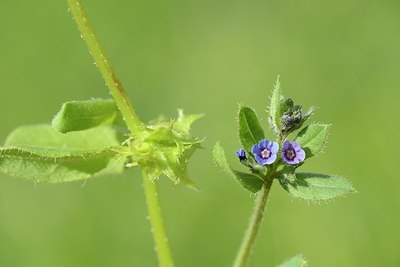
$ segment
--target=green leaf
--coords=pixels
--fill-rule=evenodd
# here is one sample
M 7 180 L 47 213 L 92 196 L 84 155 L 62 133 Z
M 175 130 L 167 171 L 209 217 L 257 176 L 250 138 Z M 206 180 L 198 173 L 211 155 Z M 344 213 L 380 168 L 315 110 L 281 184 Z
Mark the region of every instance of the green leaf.
M 350 182 L 344 178 L 339 176 L 333 175 L 327 175 L 311 173 L 296 173 L 296 182 L 287 182 L 287 180 L 280 179 L 281 184 L 285 190 L 289 192 L 293 197 L 308 200 L 318 201 L 319 200 L 327 200 L 331 199 L 350 193 L 355 193 L 356 191 Z
M 306 158 L 310 158 L 318 153 L 323 149 L 325 144 L 327 140 L 330 125 L 326 124 L 318 124 L 314 123 L 309 125 L 299 132 L 295 140 L 295 141 L 299 143 L 306 153 Z
M 39 155 L 17 148 L 0 148 L 0 172 L 4 173 L 8 175 L 30 180 L 37 182 L 45 182 L 49 183 L 68 182 L 78 180 L 87 179 L 95 175 L 97 176 L 103 172 L 110 174 L 113 173 L 118 173 L 122 171 L 122 164 L 117 165 L 110 162 L 114 156 L 111 151 L 100 151 L 97 153 L 93 153 L 81 154 L 83 156 L 51 158 L 45 158 Z
M 118 111 L 115 102 L 112 100 L 92 99 L 94 100 L 80 101 L 73 101 L 64 103 L 52 122 L 53 127 L 59 132 L 64 133 L 75 131 L 79 131 L 88 129 L 102 125 L 112 124 L 116 119 L 118 115 Z
M 305 258 L 301 255 L 298 255 L 291 258 L 278 266 L 279 267 L 307 267 L 308 265 L 308 264 Z
M 108 174 L 119 173 L 123 170 L 123 165 L 118 159 L 118 154 L 114 148 L 117 148 L 119 144 L 114 130 L 109 127 L 100 127 L 84 131 L 65 134 L 58 133 L 49 125 L 20 126 L 10 134 L 6 141 L 6 147 L 0 148 L 0 172 L 10 175 L 39 182 L 57 183 L 85 179 L 102 174 Z
M 264 139 L 264 132 L 260 125 L 259 121 L 256 114 L 252 108 L 246 107 L 240 107 L 238 116 L 239 122 L 239 138 L 242 145 L 245 150 L 250 152 L 253 145 L 258 143 L 262 139 Z
M 272 128 L 277 135 L 278 133 L 279 135 L 281 126 L 280 125 L 280 119 L 281 113 L 280 115 L 281 106 L 280 108 L 281 102 L 281 88 L 280 84 L 279 75 L 276 80 L 272 94 L 271 99 L 269 110 L 269 120 Z
M 110 147 L 119 146 L 115 130 L 110 127 L 99 127 L 84 131 L 62 134 L 54 130 L 50 125 L 43 124 L 39 125 L 22 126 L 15 129 L 6 139 L 5 146 L 10 146 L 20 148 L 32 153 L 35 153 L 43 157 L 54 157 L 77 156 L 89 152 L 96 152 Z
M 252 174 L 236 171 L 231 168 L 226 158 L 225 152 L 223 148 L 220 144 L 221 143 L 217 142 L 213 150 L 213 156 L 215 161 L 218 166 L 222 168 L 227 175 L 237 180 L 243 187 L 252 192 L 255 193 L 259 191 L 263 185 L 263 181 L 258 177 Z
M 246 189 L 254 193 L 258 192 L 262 188 L 263 184 L 263 181 L 258 177 L 252 174 L 248 173 L 241 172 L 237 171 L 233 171 L 235 175 L 235 177 L 242 186 Z

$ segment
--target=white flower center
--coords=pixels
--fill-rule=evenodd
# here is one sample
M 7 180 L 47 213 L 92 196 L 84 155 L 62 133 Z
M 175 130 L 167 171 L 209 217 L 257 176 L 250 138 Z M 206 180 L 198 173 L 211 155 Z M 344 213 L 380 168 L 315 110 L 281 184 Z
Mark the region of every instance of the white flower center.
M 271 153 L 269 150 L 265 149 L 261 151 L 261 157 L 265 159 L 266 159 L 270 157 Z

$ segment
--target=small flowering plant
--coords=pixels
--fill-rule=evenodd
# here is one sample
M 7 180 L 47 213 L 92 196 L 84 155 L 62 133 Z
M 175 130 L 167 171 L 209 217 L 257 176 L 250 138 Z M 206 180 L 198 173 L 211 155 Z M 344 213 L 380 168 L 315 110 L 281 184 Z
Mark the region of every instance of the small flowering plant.
M 227 174 L 239 182 L 244 188 L 257 195 L 254 211 L 234 264 L 235 267 L 247 266 L 251 250 L 254 245 L 257 233 L 260 226 L 269 192 L 274 180 L 278 181 L 281 186 L 293 197 L 310 201 L 329 200 L 355 191 L 350 182 L 344 178 L 336 175 L 328 175 L 313 173 L 298 172 L 299 167 L 314 156 L 321 153 L 326 143 L 330 124 L 312 123 L 305 125 L 307 121 L 314 112 L 314 108 L 310 108 L 307 112 L 303 113 L 301 105 L 295 105 L 291 98 L 285 99 L 281 94 L 280 82 L 278 77 L 272 94 L 268 118 L 270 126 L 276 136 L 265 137 L 264 131 L 254 110 L 248 107 L 243 106 L 239 108 L 238 118 L 239 138 L 242 148 L 235 151 L 240 163 L 247 167 L 248 172 L 243 172 L 232 169 L 226 158 L 225 153 L 220 143 L 216 144 L 213 151 L 214 160 Z M 299 255 L 279 266 L 306 266 L 306 261 Z M 294 261 L 299 264 L 292 265 Z

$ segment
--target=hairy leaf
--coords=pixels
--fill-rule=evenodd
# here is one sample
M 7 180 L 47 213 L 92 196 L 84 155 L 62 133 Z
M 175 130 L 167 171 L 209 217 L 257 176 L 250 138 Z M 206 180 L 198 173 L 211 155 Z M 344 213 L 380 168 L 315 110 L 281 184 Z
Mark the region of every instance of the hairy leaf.
M 119 146 L 115 130 L 110 127 L 99 127 L 84 131 L 62 134 L 54 130 L 50 125 L 43 124 L 39 125 L 22 126 L 17 128 L 12 132 L 9 135 L 6 140 L 5 145 L 24 149 L 29 152 L 35 153 L 43 157 L 54 157 L 79 156 L 85 153 L 102 150 L 110 147 Z
M 278 266 L 279 267 L 307 267 L 308 265 L 308 264 L 305 258 L 301 255 L 298 255 L 291 258 Z
M 231 168 L 226 158 L 224 149 L 223 148 L 220 144 L 221 143 L 217 142 L 213 150 L 213 156 L 215 161 L 218 166 L 222 168 L 227 175 L 235 179 L 246 189 L 254 193 L 258 192 L 261 188 L 263 184 L 263 181 L 258 177 L 252 174 L 236 171 Z
M 318 124 L 314 123 L 309 125 L 299 132 L 295 140 L 295 141 L 299 143 L 306 153 L 306 158 L 310 158 L 320 152 L 323 148 L 327 140 L 330 125 L 326 124 Z
M 239 138 L 241 143 L 243 147 L 246 151 L 251 151 L 252 146 L 257 143 L 264 138 L 264 132 L 260 125 L 258 118 L 254 110 L 248 107 L 240 107 L 238 119 L 239 119 Z
M 248 173 L 241 172 L 237 171 L 234 171 L 235 177 L 244 188 L 254 193 L 258 192 L 262 188 L 263 184 L 263 181 L 258 177 L 252 174 Z
M 119 145 L 117 140 L 115 131 L 111 128 L 107 127 L 100 127 L 85 131 L 62 134 L 57 132 L 49 125 L 20 126 L 7 137 L 6 146 L 0 149 L 0 172 L 10 175 L 39 182 L 46 182 L 50 183 L 65 182 L 89 178 L 95 175 L 105 173 L 109 174 L 122 172 L 122 163 L 116 160 L 117 154 L 113 149 Z
M 308 200 L 327 200 L 331 199 L 350 193 L 356 192 L 352 185 L 349 181 L 342 177 L 334 175 L 327 175 L 311 173 L 297 173 L 295 182 L 289 182 L 286 180 L 280 179 L 281 184 L 293 197 Z
M 103 172 L 109 174 L 122 172 L 122 164 L 117 165 L 112 160 L 115 154 L 110 151 L 104 150 L 97 153 L 89 153 L 78 156 L 51 158 L 45 158 L 39 155 L 17 148 L 0 148 L 0 172 L 4 173 L 8 175 L 31 180 L 38 182 L 56 183 L 61 182 L 68 182 L 78 180 L 87 179 L 95 175 L 99 175 Z
M 281 102 L 281 89 L 279 77 L 278 75 L 272 94 L 269 109 L 269 120 L 272 128 L 277 135 L 280 131 L 280 115 L 281 106 L 280 108 Z
M 112 124 L 116 119 L 118 115 L 118 111 L 115 102 L 112 100 L 92 99 L 94 100 L 80 101 L 72 101 L 64 103 L 52 122 L 53 127 L 58 131 L 62 133 L 65 133 L 73 131 L 79 131 L 84 130 L 102 125 Z

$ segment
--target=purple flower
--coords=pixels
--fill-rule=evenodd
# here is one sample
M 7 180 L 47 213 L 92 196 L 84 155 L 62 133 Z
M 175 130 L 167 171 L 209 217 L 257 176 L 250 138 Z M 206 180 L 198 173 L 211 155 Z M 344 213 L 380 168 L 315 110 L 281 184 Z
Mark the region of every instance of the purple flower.
M 258 144 L 253 145 L 252 149 L 252 153 L 253 153 L 257 162 L 262 165 L 267 165 L 271 164 L 275 161 L 277 157 L 277 153 L 279 149 L 279 146 L 277 142 L 272 142 L 266 139 L 262 139 Z
M 291 164 L 292 165 L 297 164 L 303 161 L 305 161 L 304 160 L 306 156 L 305 152 L 300 146 L 297 142 L 291 141 L 293 142 L 286 141 L 283 143 L 282 156 L 282 157 L 287 164 Z
M 245 150 L 242 148 L 240 149 L 235 152 L 238 157 L 240 161 L 246 160 L 247 158 Z

